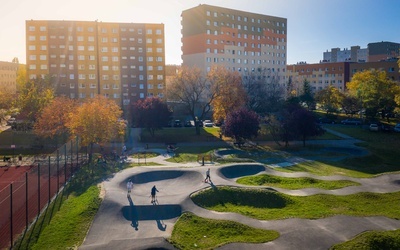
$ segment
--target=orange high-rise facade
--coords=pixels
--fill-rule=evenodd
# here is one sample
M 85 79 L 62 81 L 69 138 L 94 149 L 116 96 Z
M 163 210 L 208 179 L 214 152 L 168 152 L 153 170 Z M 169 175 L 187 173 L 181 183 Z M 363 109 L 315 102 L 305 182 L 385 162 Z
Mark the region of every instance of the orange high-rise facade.
M 202 4 L 198 6 L 182 12 L 182 52 L 183 66 L 195 66 L 201 69 L 205 72 L 209 71 L 214 64 L 223 65 L 228 69 L 232 71 L 237 71 L 243 74 L 249 72 L 259 69 L 269 69 L 271 73 L 278 76 L 279 82 L 284 83 L 285 77 L 287 53 L 287 19 L 283 18 L 247 12 Z
M 56 94 L 76 99 L 92 98 L 96 95 L 103 95 L 114 100 L 125 108 L 130 107 L 136 100 L 157 96 L 164 99 L 165 91 L 165 55 L 164 24 L 118 23 L 110 23 L 94 21 L 71 21 L 27 20 L 26 25 L 26 49 L 27 75 L 29 79 L 49 76 L 53 78 L 55 82 Z

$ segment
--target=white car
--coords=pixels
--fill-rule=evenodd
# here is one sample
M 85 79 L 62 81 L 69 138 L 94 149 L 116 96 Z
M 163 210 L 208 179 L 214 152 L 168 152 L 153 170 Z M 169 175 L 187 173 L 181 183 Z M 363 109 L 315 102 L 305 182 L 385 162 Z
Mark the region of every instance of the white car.
M 374 123 L 372 123 L 371 125 L 370 123 L 369 130 L 372 131 L 378 131 L 379 129 L 379 128 L 378 124 Z
M 203 123 L 204 127 L 213 127 L 213 124 L 211 120 L 205 120 Z

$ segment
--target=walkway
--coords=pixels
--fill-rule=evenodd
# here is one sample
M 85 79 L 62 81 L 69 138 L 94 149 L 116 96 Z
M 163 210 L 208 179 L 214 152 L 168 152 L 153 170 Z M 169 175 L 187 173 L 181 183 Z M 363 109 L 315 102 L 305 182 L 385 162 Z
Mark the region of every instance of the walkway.
M 152 149 L 151 151 L 161 153 L 156 157 L 147 159 L 147 162 L 155 162 L 164 166 L 137 167 L 125 170 L 116 174 L 113 178 L 103 182 L 105 197 L 95 218 L 86 239 L 80 249 L 145 249 L 152 248 L 175 249 L 164 239 L 171 236 L 173 226 L 181 213 L 188 211 L 205 218 L 233 220 L 253 227 L 274 230 L 280 232 L 280 237 L 274 241 L 262 244 L 232 243 L 219 248 L 224 249 L 327 249 L 333 245 L 350 239 L 366 230 L 392 230 L 400 228 L 400 221 L 380 216 L 371 217 L 337 216 L 314 220 L 293 218 L 284 220 L 260 221 L 241 215 L 233 213 L 222 213 L 210 211 L 197 206 L 191 201 L 189 194 L 210 186 L 203 182 L 207 168 L 211 167 L 211 178 L 216 185 L 236 185 L 236 179 L 243 176 L 261 173 L 290 177 L 309 176 L 315 178 L 327 180 L 353 180 L 362 185 L 333 190 L 324 190 L 312 188 L 297 190 L 290 190 L 279 188 L 274 188 L 280 192 L 292 195 L 304 196 L 322 193 L 326 194 L 345 195 L 361 192 L 387 193 L 400 191 L 400 174 L 387 174 L 372 178 L 366 178 L 360 179 L 342 176 L 315 176 L 305 173 L 285 173 L 266 168 L 260 164 L 237 164 L 225 165 L 211 164 L 207 166 L 202 166 L 198 163 L 179 164 L 165 161 L 169 156 L 164 149 Z M 153 205 L 150 201 L 150 189 L 155 184 L 159 192 L 157 193 L 158 205 Z M 127 198 L 126 183 L 128 179 L 132 179 L 134 184 L 131 199 Z M 345 141 L 355 143 L 352 138 L 336 142 L 341 144 Z

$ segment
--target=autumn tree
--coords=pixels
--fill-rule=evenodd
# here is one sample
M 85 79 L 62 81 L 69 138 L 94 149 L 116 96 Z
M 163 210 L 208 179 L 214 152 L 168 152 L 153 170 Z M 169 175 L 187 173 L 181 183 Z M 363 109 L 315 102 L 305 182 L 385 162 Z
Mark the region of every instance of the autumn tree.
M 316 118 L 312 112 L 302 107 L 298 104 L 289 103 L 281 112 L 280 117 L 281 125 L 280 136 L 286 147 L 289 145 L 289 141 L 299 139 L 303 141 L 303 146 L 305 146 L 307 138 L 314 136 L 321 135 L 323 132 L 322 128 L 316 123 Z
M 315 99 L 320 105 L 328 114 L 333 112 L 337 112 L 338 110 L 341 106 L 344 95 L 335 87 L 331 85 L 329 85 L 329 86 L 319 91 L 315 94 Z
M 160 99 L 161 98 L 153 97 L 137 101 L 134 105 L 133 112 L 134 122 L 137 127 L 143 127 L 147 129 L 153 137 L 155 135 L 155 131 L 160 129 L 171 119 L 172 111 L 168 108 L 167 104 Z
M 259 121 L 259 116 L 253 111 L 249 110 L 245 108 L 240 108 L 231 112 L 227 115 L 223 129 L 224 136 L 233 137 L 237 143 L 241 144 L 245 140 L 253 138 L 258 136 L 258 132 L 260 128 Z
M 48 105 L 43 108 L 36 121 L 34 127 L 34 133 L 41 137 L 56 138 L 63 136 L 63 140 L 65 141 L 67 137 L 68 133 L 68 129 L 67 124 L 68 123 L 70 114 L 74 112 L 78 105 L 78 104 L 75 100 L 65 97 L 57 97 L 51 101 Z
M 247 102 L 246 106 L 250 109 L 254 111 L 259 114 L 263 114 L 267 113 L 276 112 L 282 104 L 284 95 L 284 88 L 279 83 L 278 76 L 277 72 L 273 72 L 269 69 L 263 68 L 258 68 L 253 71 L 247 71 L 243 73 L 242 79 L 242 83 L 247 94 Z
M 175 102 L 182 103 L 188 113 L 194 121 L 203 120 L 205 116 L 211 109 L 211 104 L 216 96 L 216 90 L 212 88 L 212 85 L 207 79 L 203 72 L 198 68 L 182 67 L 178 73 L 172 78 L 167 93 L 168 100 Z M 196 134 L 200 135 L 200 130 L 198 122 L 195 122 Z
M 213 99 L 211 103 L 213 110 L 213 119 L 216 121 L 222 121 L 226 119 L 227 114 L 231 111 L 241 107 L 245 105 L 246 99 L 246 94 L 242 84 L 240 75 L 236 72 L 229 71 L 225 67 L 221 66 L 214 66 L 208 74 L 208 79 L 213 87 L 216 94 L 215 98 Z
M 67 125 L 71 135 L 80 137 L 82 146 L 89 146 L 91 155 L 93 151 L 93 145 L 97 144 L 99 145 L 103 145 L 118 137 L 122 138 L 124 134 L 126 126 L 126 122 L 120 118 L 122 114 L 122 111 L 118 105 L 114 101 L 99 95 L 94 98 L 88 100 L 76 108 L 75 112 L 70 113 L 69 118 L 70 119 Z
M 47 76 L 44 78 L 32 79 L 22 84 L 22 86 L 19 86 L 19 92 L 17 101 L 17 105 L 20 110 L 21 116 L 31 121 L 36 121 L 37 115 L 41 113 L 42 109 L 49 104 L 54 97 L 54 90 L 51 77 Z
M 360 101 L 362 106 L 366 111 L 366 115 L 370 117 L 374 117 L 379 111 L 386 112 L 392 112 L 396 106 L 395 98 L 400 92 L 399 86 L 393 81 L 388 78 L 385 71 L 369 70 L 368 71 L 358 72 L 353 76 L 351 81 L 346 84 L 347 88 L 350 95 L 355 97 Z
M 341 106 L 345 113 L 348 114 L 354 114 L 360 110 L 361 104 L 359 100 L 356 97 L 345 94 L 342 100 Z
M 307 107 L 310 111 L 315 105 L 315 101 L 311 88 L 310 84 L 307 79 L 304 78 L 303 83 L 303 90 L 302 94 L 299 97 L 300 101 L 304 104 L 306 104 Z

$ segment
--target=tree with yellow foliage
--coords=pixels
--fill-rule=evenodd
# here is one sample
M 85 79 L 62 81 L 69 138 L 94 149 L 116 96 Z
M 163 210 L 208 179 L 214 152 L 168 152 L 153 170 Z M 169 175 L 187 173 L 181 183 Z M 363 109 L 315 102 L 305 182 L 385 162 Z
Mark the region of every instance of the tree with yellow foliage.
M 380 111 L 384 113 L 392 112 L 396 106 L 395 100 L 395 96 L 400 93 L 400 89 L 396 82 L 393 81 L 388 78 L 385 71 L 371 70 L 367 70 L 369 71 L 358 72 L 353 76 L 351 81 L 346 85 L 350 95 L 354 96 L 360 101 L 362 106 L 366 111 L 366 116 L 373 117 Z
M 103 145 L 116 138 L 122 138 L 125 132 L 126 122 L 121 119 L 122 111 L 118 105 L 114 101 L 99 95 L 94 98 L 89 99 L 81 105 L 73 112 L 69 116 L 69 121 L 67 124 L 71 135 L 79 137 L 83 146 L 89 146 L 91 156 L 94 144 Z
M 213 87 L 215 91 L 216 95 L 211 104 L 213 108 L 213 119 L 216 121 L 222 121 L 226 119 L 228 113 L 245 106 L 247 97 L 246 92 L 242 84 L 242 80 L 238 72 L 233 72 L 228 70 L 222 66 L 214 66 L 208 74 L 208 79 Z

